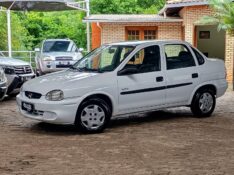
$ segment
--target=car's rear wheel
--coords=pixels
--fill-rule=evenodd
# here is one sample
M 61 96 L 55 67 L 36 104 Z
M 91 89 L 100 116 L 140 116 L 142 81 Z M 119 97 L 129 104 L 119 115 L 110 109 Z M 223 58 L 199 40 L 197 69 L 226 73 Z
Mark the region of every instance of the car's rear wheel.
M 212 90 L 208 89 L 202 89 L 195 93 L 191 106 L 191 110 L 194 115 L 198 117 L 210 117 L 213 112 L 215 108 L 216 104 L 216 99 L 215 94 Z
M 88 100 L 82 103 L 78 110 L 76 118 L 75 125 L 83 132 L 96 133 L 101 132 L 106 128 L 111 116 L 110 108 L 107 103 L 103 100 L 98 98 L 91 98 L 93 99 L 88 99 Z

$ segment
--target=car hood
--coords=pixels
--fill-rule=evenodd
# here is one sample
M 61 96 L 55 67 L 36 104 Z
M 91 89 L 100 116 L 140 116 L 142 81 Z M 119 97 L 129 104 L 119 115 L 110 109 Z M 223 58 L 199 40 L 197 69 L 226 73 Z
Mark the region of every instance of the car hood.
M 24 61 L 12 58 L 6 57 L 0 57 L 0 65 L 3 66 L 20 66 L 29 65 L 29 63 Z
M 68 89 L 72 89 L 77 88 L 85 84 L 81 83 L 81 82 L 92 77 L 95 77 L 99 75 L 99 73 L 83 72 L 74 71 L 70 70 L 65 70 L 58 72 L 49 74 L 44 76 L 38 77 L 27 82 L 23 85 L 23 91 L 31 91 L 40 93 L 43 95 L 45 95 L 50 91 L 58 89 L 64 90 Z

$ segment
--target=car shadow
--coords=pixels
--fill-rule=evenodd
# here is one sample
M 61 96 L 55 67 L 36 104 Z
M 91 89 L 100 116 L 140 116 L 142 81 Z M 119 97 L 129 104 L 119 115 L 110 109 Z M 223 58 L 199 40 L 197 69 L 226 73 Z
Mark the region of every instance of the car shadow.
M 192 113 L 188 111 L 184 111 L 178 110 L 180 111 L 175 110 L 175 111 L 166 110 L 164 111 L 157 111 L 144 114 L 140 115 L 133 115 L 125 118 L 115 119 L 110 122 L 109 127 L 110 128 L 116 128 L 131 125 L 142 125 L 146 123 L 160 122 L 164 122 L 168 120 L 174 121 L 175 120 L 179 120 L 183 118 L 193 117 Z
M 159 111 L 142 114 L 136 115 L 131 115 L 119 118 L 116 118 L 112 120 L 108 126 L 109 129 L 112 129 L 124 127 L 134 125 L 143 125 L 147 123 L 162 122 L 164 122 L 168 120 L 173 120 L 171 121 L 178 120 L 185 118 L 192 117 L 193 115 L 188 111 L 178 110 L 180 111 L 173 111 L 168 110 L 164 111 Z M 72 135 L 81 134 L 83 135 L 75 126 L 71 125 L 59 125 L 51 124 L 40 122 L 41 123 L 36 123 L 32 125 L 31 124 L 30 130 L 36 133 L 44 134 L 44 133 L 52 135 L 57 135 L 61 136 L 66 135 Z

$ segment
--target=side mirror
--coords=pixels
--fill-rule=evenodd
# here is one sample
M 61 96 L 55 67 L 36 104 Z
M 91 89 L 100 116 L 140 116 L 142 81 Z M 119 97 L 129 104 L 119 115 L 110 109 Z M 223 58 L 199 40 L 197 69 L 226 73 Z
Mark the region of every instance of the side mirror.
M 131 65 L 130 67 L 126 67 L 121 70 L 117 73 L 118 76 L 129 75 L 138 73 L 138 70 L 136 66 Z
M 36 52 L 40 52 L 40 48 L 35 48 L 34 51 Z
M 83 52 L 85 50 L 83 48 L 79 48 L 78 50 L 79 52 Z

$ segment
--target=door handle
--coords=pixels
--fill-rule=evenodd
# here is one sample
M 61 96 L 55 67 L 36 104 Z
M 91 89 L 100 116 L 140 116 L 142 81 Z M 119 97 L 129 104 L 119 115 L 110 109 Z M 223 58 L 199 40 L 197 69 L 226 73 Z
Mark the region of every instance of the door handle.
M 198 78 L 198 73 L 193 73 L 192 76 L 192 78 Z
M 161 76 L 160 77 L 156 77 L 156 82 L 161 82 L 165 79 Z

